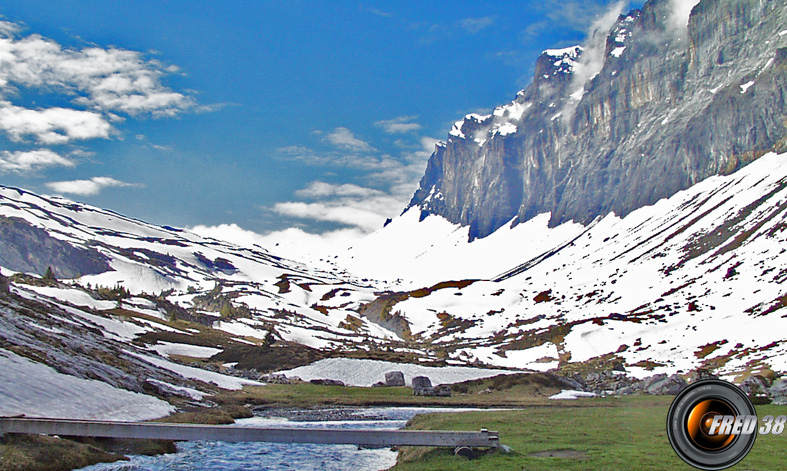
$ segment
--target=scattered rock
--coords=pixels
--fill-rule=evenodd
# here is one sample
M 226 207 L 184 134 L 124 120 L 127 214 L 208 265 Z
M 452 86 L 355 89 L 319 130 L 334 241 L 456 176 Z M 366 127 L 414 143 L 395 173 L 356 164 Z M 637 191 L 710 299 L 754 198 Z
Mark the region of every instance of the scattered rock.
M 309 381 L 312 384 L 318 385 L 335 386 L 345 386 L 345 385 L 342 381 L 330 379 L 313 379 Z
M 768 391 L 771 398 L 771 403 L 778 405 L 787 405 L 787 379 L 779 379 L 772 384 Z
M 757 396 L 767 395 L 769 386 L 767 378 L 757 375 L 752 375 L 743 380 L 740 385 L 741 390 L 750 397 Z
M 711 372 L 711 371 L 703 368 L 699 368 L 693 371 L 688 375 L 687 379 L 689 383 L 693 383 L 697 381 L 709 379 L 719 379 L 719 377 Z
M 180 397 L 190 399 L 192 399 L 191 395 L 187 392 L 176 388 L 166 383 L 155 381 L 149 379 L 145 381 L 143 389 L 147 390 L 151 390 L 156 394 L 162 397 L 168 398 L 171 397 Z
M 291 384 L 292 382 L 285 374 L 277 373 L 273 373 L 266 376 L 261 376 L 260 379 L 262 381 L 271 384 Z
M 579 375 L 575 375 L 575 378 L 563 377 L 558 376 L 559 381 L 565 386 L 565 389 L 580 390 L 584 390 L 586 384 Z
M 652 386 L 657 383 L 661 382 L 669 378 L 666 374 L 657 374 L 647 378 L 643 379 L 642 389 L 647 390 Z
M 433 387 L 430 378 L 423 376 L 418 376 L 413 378 L 412 383 L 413 391 L 413 395 L 418 396 L 451 397 L 451 387 L 448 385 L 440 385 Z
M 653 382 L 647 387 L 647 393 L 654 395 L 676 395 L 688 386 L 688 384 L 683 378 L 676 374 L 675 374 L 667 378 Z
M 439 385 L 435 387 L 421 388 L 413 390 L 413 394 L 417 396 L 444 397 L 450 397 L 452 393 L 451 387 L 448 385 Z

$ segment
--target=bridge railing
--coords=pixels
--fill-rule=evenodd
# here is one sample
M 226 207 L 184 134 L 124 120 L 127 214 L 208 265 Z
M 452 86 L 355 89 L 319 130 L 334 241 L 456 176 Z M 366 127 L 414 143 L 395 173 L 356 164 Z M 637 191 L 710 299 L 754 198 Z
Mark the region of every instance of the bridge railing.
M 392 446 L 467 447 L 484 447 L 497 448 L 499 444 L 499 433 L 483 429 L 477 432 L 453 431 L 376 430 L 317 429 L 313 428 L 275 428 L 162 423 L 140 423 L 34 418 L 0 418 L 0 437 L 5 433 L 41 434 L 71 436 L 140 439 L 156 439 L 182 441 L 266 442 L 293 443 L 344 444 L 387 447 Z

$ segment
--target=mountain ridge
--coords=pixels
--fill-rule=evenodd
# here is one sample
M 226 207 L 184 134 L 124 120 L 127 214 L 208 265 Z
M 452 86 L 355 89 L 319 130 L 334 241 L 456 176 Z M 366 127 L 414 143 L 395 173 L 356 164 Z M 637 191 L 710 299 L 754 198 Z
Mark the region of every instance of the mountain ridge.
M 780 34 L 787 23 L 787 6 L 776 1 L 698 2 L 690 17 L 685 34 L 676 31 L 670 22 L 669 1 L 650 0 L 640 9 L 620 16 L 597 49 L 603 51 L 603 66 L 589 81 L 576 80 L 579 71 L 597 66 L 581 48 L 546 51 L 537 59 L 533 82 L 508 105 L 499 107 L 489 116 L 470 114 L 454 126 L 446 142 L 436 147 L 421 181 L 407 208 L 418 207 L 424 217 L 437 213 L 452 222 L 470 226 L 470 239 L 485 237 L 513 219 L 516 225 L 544 212 L 551 212 L 551 227 L 570 221 L 586 224 L 610 212 L 622 216 L 671 195 L 711 176 L 733 172 L 769 151 L 783 152 L 787 147 L 787 73 L 787 35 Z

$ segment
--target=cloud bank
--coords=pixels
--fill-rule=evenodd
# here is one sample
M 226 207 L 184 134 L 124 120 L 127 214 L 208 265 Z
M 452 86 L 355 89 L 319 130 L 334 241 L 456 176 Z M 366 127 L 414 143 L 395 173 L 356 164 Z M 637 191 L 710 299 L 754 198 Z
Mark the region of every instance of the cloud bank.
M 37 34 L 25 34 L 23 25 L 0 20 L 0 132 L 12 145 L 13 150 L 0 151 L 0 172 L 27 174 L 55 167 L 74 167 L 76 162 L 62 155 L 84 154 L 84 150 L 74 146 L 91 140 L 121 138 L 123 133 L 117 128 L 128 119 L 145 116 L 155 118 L 170 117 L 187 112 L 202 112 L 207 108 L 198 106 L 193 97 L 173 90 L 164 84 L 165 77 L 179 73 L 178 68 L 150 58 L 140 52 L 113 47 L 69 47 Z M 112 178 L 99 176 L 89 179 L 47 183 L 47 187 L 56 192 L 88 196 L 97 194 L 105 188 L 135 186 Z M 28 96 L 35 96 L 38 103 L 58 103 L 58 106 L 30 106 Z
M 94 177 L 88 180 L 80 180 L 53 182 L 47 183 L 46 186 L 58 194 L 70 194 L 84 196 L 92 196 L 100 193 L 103 189 L 113 187 L 125 187 L 140 186 L 134 184 L 123 182 L 110 177 Z
M 698 4 L 700 0 L 670 0 L 670 6 L 671 14 L 669 18 L 670 28 L 676 33 L 682 36 L 686 35 L 688 23 L 691 11 Z
M 346 149 L 357 151 L 362 151 L 366 152 L 374 150 L 368 143 L 357 138 L 348 128 L 343 127 L 339 127 L 326 136 L 326 140 L 333 145 Z
M 0 171 L 6 172 L 27 173 L 40 170 L 49 167 L 54 167 L 58 166 L 71 167 L 76 166 L 73 161 L 51 150 L 44 148 L 30 151 L 21 151 L 13 152 L 5 150 L 0 152 Z
M 421 125 L 413 121 L 418 118 L 416 116 L 402 116 L 404 117 L 399 117 L 389 120 L 376 121 L 375 126 L 383 129 L 387 134 L 407 133 L 417 131 L 421 129 Z

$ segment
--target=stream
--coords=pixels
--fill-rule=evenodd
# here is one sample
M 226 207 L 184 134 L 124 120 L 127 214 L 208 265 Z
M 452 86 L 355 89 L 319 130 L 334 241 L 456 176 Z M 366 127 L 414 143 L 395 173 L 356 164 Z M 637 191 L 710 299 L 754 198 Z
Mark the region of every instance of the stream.
M 78 471 L 201 471 L 205 470 L 230 471 L 278 471 L 287 470 L 310 471 L 341 471 L 345 470 L 362 471 L 378 471 L 388 469 L 396 464 L 397 453 L 388 448 L 378 449 L 361 449 L 352 445 L 295 444 L 273 443 L 231 443 L 212 441 L 182 442 L 177 444 L 178 453 L 153 456 L 129 455 L 130 460 L 111 463 L 104 463 L 82 468 Z M 231 427 L 282 427 L 323 428 L 366 430 L 393 430 L 402 428 L 410 418 L 420 413 L 435 412 L 454 412 L 465 409 L 389 407 L 383 408 L 308 410 L 295 410 L 268 411 L 252 418 L 239 420 Z

